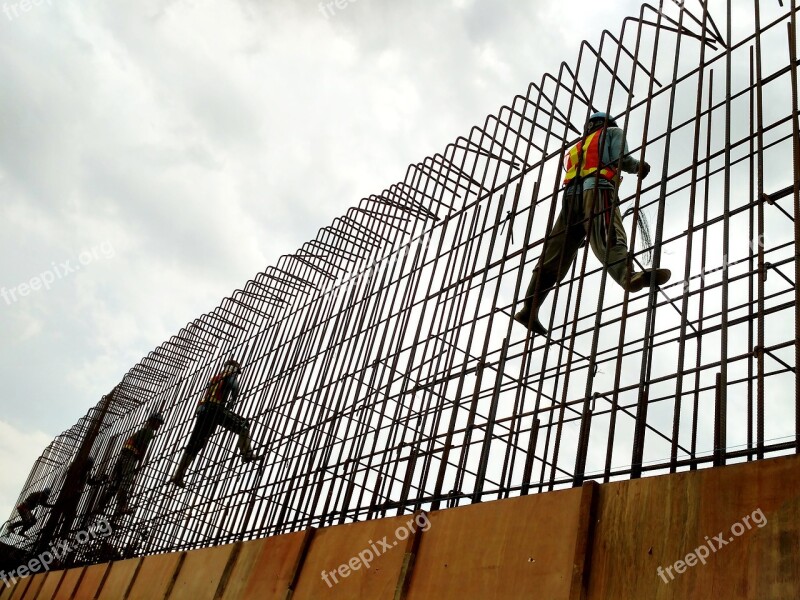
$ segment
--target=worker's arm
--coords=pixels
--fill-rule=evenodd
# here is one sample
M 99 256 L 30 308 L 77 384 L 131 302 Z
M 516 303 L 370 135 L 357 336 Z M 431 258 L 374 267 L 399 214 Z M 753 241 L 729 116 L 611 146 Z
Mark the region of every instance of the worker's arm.
M 28 495 L 28 496 L 23 503 L 29 508 L 32 509 L 37 506 L 41 506 L 51 508 L 55 505 L 48 503 L 49 495 L 42 492 L 35 492 Z
M 614 127 L 609 127 L 606 131 L 606 139 L 604 145 L 603 159 L 605 164 L 612 165 L 620 164 L 621 170 L 628 173 L 639 173 L 641 177 L 646 177 L 650 169 L 649 163 L 641 162 L 629 155 L 627 143 L 622 129 Z M 622 156 L 622 161 L 620 162 L 620 156 Z
M 226 378 L 225 384 L 228 389 L 229 395 L 227 400 L 227 404 L 230 408 L 235 404 L 238 399 L 239 394 L 240 390 L 238 379 L 238 375 L 234 374 Z

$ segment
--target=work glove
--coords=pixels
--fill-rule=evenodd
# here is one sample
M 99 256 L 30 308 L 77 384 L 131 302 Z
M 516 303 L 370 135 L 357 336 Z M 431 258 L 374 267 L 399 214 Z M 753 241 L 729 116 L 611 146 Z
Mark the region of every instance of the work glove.
M 639 171 L 638 175 L 640 179 L 646 178 L 649 173 L 651 168 L 649 164 L 649 163 L 642 161 L 639 167 Z

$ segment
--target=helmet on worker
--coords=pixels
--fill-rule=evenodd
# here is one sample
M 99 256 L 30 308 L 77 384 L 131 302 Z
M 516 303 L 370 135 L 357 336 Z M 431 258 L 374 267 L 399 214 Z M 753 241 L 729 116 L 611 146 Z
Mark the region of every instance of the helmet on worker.
M 153 412 L 155 413 L 150 414 L 147 420 L 147 422 L 158 427 L 164 423 L 164 419 L 162 415 L 158 412 Z
M 228 359 L 224 364 L 224 369 L 229 370 L 235 373 L 241 373 L 242 368 L 240 364 L 234 359 Z
M 595 112 L 588 119 L 585 126 L 585 130 L 587 134 L 602 127 L 618 127 L 616 120 L 605 112 Z

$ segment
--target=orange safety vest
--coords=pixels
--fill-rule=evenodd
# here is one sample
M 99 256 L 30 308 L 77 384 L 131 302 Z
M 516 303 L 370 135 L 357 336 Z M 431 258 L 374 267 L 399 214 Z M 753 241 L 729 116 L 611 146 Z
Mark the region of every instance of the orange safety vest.
M 200 402 L 201 405 L 207 402 L 218 404 L 222 404 L 223 400 L 222 393 L 224 381 L 229 373 L 223 372 L 216 375 L 210 380 L 206 392 Z
M 134 442 L 134 437 L 132 436 L 128 438 L 123 446 L 123 450 L 126 450 L 133 453 L 136 458 L 141 458 L 141 452 L 140 448 L 138 448 Z
M 601 160 L 600 143 L 601 135 L 606 129 L 600 129 L 592 133 L 584 139 L 578 142 L 575 146 L 571 148 L 566 157 L 566 168 L 567 172 L 564 179 L 564 185 L 568 184 L 577 176 L 582 178 L 594 174 L 599 171 L 600 177 L 609 180 L 613 180 L 617 176 L 617 172 L 614 168 L 606 167 L 600 168 Z M 580 174 L 576 173 L 580 162 Z

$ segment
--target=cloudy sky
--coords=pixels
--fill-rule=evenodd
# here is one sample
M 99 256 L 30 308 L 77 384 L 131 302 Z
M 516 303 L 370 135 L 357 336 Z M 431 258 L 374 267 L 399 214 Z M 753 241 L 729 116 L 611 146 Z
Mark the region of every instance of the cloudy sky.
M 0 22 L 0 222 L 0 359 L 4 392 L 0 397 L 0 514 L 7 516 L 36 457 L 51 439 L 70 426 L 116 384 L 143 355 L 285 253 L 291 252 L 359 199 L 402 179 L 407 165 L 436 152 L 564 60 L 573 62 L 581 39 L 597 40 L 603 27 L 617 32 L 623 16 L 638 12 L 638 1 L 571 2 L 568 18 L 557 2 L 538 0 L 339 0 L 339 5 L 316 0 L 215 2 L 142 0 L 134 5 L 74 2 L 70 0 L 3 1 Z

